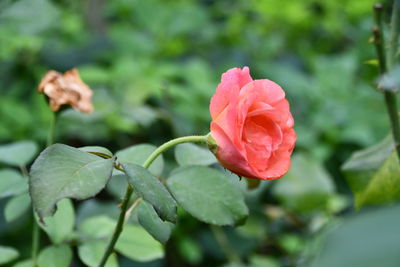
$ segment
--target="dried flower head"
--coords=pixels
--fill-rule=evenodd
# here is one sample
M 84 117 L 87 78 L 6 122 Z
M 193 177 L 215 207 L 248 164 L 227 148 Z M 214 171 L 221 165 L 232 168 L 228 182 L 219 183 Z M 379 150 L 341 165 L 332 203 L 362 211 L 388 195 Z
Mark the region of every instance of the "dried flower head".
M 77 69 L 73 69 L 62 74 L 55 71 L 50 71 L 46 73 L 46 74 L 40 83 L 38 89 L 38 91 L 43 93 L 48 96 L 51 109 L 54 111 L 58 111 L 61 105 L 69 104 L 75 109 L 81 112 L 89 113 L 93 111 L 93 107 L 91 99 L 93 94 L 90 88 L 81 80 Z

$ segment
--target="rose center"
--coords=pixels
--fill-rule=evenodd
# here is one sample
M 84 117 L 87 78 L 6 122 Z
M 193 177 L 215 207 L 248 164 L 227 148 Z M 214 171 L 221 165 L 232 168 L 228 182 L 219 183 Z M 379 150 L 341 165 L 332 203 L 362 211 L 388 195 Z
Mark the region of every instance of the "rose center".
M 271 156 L 275 150 L 277 150 L 282 142 L 283 135 L 280 127 L 269 118 L 266 116 L 261 114 L 259 115 L 247 117 L 244 125 L 244 129 L 243 133 L 242 140 L 245 144 L 247 158 L 251 166 L 261 171 L 265 170 L 267 166 L 265 164 Z

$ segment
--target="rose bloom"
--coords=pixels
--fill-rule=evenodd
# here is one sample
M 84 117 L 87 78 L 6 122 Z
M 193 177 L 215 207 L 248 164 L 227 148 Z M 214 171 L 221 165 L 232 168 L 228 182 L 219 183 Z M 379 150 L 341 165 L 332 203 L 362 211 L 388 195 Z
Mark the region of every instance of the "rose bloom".
M 54 111 L 58 111 L 62 105 L 71 105 L 75 109 L 81 112 L 88 113 L 92 112 L 93 110 L 92 100 L 91 99 L 93 94 L 91 90 L 80 78 L 79 73 L 77 69 L 73 69 L 62 74 L 55 71 L 50 71 L 46 73 L 39 85 L 38 91 L 43 93 L 49 98 L 50 108 Z
M 293 128 L 294 121 L 289 108 L 289 104 L 281 87 L 268 79 L 253 80 L 249 73 L 249 67 L 242 68 L 233 68 L 224 73 L 210 104 L 210 111 L 212 119 L 211 126 L 211 135 L 216 143 L 216 147 L 213 151 L 221 165 L 240 176 L 251 178 L 266 180 L 281 178 L 290 168 L 290 158 L 296 142 L 296 135 Z

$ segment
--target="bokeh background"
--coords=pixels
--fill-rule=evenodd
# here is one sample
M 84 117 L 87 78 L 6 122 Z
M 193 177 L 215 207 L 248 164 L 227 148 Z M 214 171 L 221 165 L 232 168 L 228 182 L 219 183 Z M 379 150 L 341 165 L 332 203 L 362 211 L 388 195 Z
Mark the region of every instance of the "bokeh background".
M 145 0 L 91 0 L 79 1 L 57 0 L 0 0 L 0 144 L 21 140 L 33 140 L 44 148 L 51 116 L 44 97 L 37 93 L 37 86 L 42 76 L 51 69 L 63 72 L 75 67 L 79 69 L 82 79 L 93 89 L 95 111 L 88 115 L 65 109 L 60 117 L 56 140 L 72 146 L 101 145 L 113 151 L 142 142 L 158 144 L 177 136 L 208 133 L 210 119 L 208 104 L 223 72 L 232 67 L 249 66 L 253 78 L 268 78 L 278 83 L 285 89 L 295 120 L 298 141 L 291 171 L 285 178 L 276 182 L 265 182 L 260 188 L 248 192 L 248 203 L 252 213 L 248 221 L 243 227 L 223 229 L 231 249 L 251 266 L 295 266 L 308 263 L 319 247 L 315 242 L 326 225 L 347 214 L 354 212 L 352 193 L 339 168 L 353 151 L 376 143 L 387 135 L 389 127 L 382 96 L 373 88 L 377 75 L 374 48 L 370 42 L 372 23 L 372 0 L 302 0 Z M 228 262 L 227 258 L 209 227 L 182 213 L 180 221 L 167 245 L 165 259 L 147 263 L 143 266 L 220 266 Z M 10 226 L 0 216 L 0 238 L 28 251 L 30 242 L 29 226 L 31 222 L 29 215 Z M 90 200 L 90 205 L 77 203 L 78 217 L 91 209 L 114 209 L 118 200 L 105 192 L 96 200 Z M 120 266 L 142 266 L 124 258 Z M 173 165 L 172 153 L 166 153 L 166 163 Z M 78 261 L 72 266 L 80 266 Z

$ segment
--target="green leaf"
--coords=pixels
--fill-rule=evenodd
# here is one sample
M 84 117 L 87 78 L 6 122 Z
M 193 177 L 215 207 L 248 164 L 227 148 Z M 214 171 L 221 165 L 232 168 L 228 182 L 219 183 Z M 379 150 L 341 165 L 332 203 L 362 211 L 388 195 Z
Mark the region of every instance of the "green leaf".
M 138 144 L 140 145 L 135 145 L 124 149 L 117 152 L 116 155 L 119 162 L 128 163 L 132 163 L 142 165 L 148 157 L 158 147 L 148 144 Z M 159 177 L 162 173 L 164 165 L 162 154 L 153 162 L 149 168 L 150 172 Z
M 383 163 L 391 154 L 395 149 L 392 136 L 388 135 L 387 137 L 377 144 L 362 150 L 354 152 L 348 160 L 342 165 L 341 169 L 344 171 L 349 171 L 353 172 L 358 171 L 373 171 L 379 168 Z
M 128 181 L 132 186 L 136 194 L 141 197 L 152 205 L 162 219 L 172 222 L 176 222 L 176 213 L 177 207 L 175 201 L 165 186 L 154 176 L 146 169 L 141 166 L 134 164 L 122 164 L 128 178 Z
M 0 247 L 0 264 L 4 264 L 14 260 L 19 257 L 19 252 L 15 249 L 11 247 L 1 246 Z
M 35 161 L 31 169 L 30 176 L 30 191 L 34 207 L 40 218 L 54 214 L 54 207 L 57 202 L 64 198 L 86 199 L 95 195 L 104 188 L 112 174 L 114 163 L 114 158 L 110 159 L 103 159 L 97 156 L 87 153 L 75 148 L 61 144 L 55 144 L 44 150 Z
M 179 253 L 184 259 L 184 260 L 188 262 L 192 265 L 198 266 L 200 262 L 201 262 L 203 257 L 202 250 L 198 243 L 191 238 L 192 237 L 185 235 L 183 235 L 179 237 L 179 241 L 177 243 L 177 249 Z
M 119 199 L 123 198 L 123 194 L 124 194 L 126 189 L 128 185 L 127 178 L 125 174 L 119 174 L 115 175 L 115 173 L 109 181 L 106 188 L 107 192 L 109 193 L 116 198 Z
M 38 149 L 37 144 L 31 141 L 22 141 L 4 145 L 0 145 L 0 162 L 14 166 L 18 167 L 23 166 L 30 162 L 36 154 Z
M 271 257 L 266 256 L 262 255 L 253 255 L 252 257 L 251 255 L 249 267 L 278 267 L 280 266 L 277 260 Z
M 273 188 L 273 193 L 283 204 L 283 205 L 291 210 L 299 212 L 309 212 L 326 207 L 330 196 L 333 196 L 335 190 L 330 176 L 326 171 L 321 164 L 303 154 L 296 154 L 292 160 L 292 165 L 290 170 L 282 179 L 278 180 Z
M 29 194 L 27 193 L 26 193 L 21 195 L 15 196 L 8 201 L 5 207 L 4 212 L 5 218 L 7 222 L 9 222 L 13 221 L 23 215 L 29 208 L 31 203 Z
M 56 27 L 58 17 L 60 13 L 58 9 L 51 1 L 45 0 L 18 0 L 20 1 L 15 1 L 0 13 L 0 20 L 17 35 L 22 35 L 27 37 L 30 36 L 29 41 L 31 42 L 36 39 L 31 37 L 35 35 L 40 35 L 40 33 L 52 27 Z
M 157 240 L 162 243 L 165 243 L 169 238 L 174 225 L 170 222 L 162 221 L 157 214 L 152 205 L 148 203 L 144 200 L 142 200 L 138 208 L 137 215 L 138 213 L 138 222 Z
M 178 164 L 182 166 L 191 165 L 210 165 L 217 162 L 216 158 L 215 157 L 209 150 L 194 144 L 188 143 L 183 143 L 185 144 L 180 144 L 176 146 L 175 151 L 175 157 Z
M 365 149 L 358 151 L 354 152 L 348 160 L 343 164 L 341 168 L 345 175 L 347 183 L 348 183 L 355 196 L 356 202 L 356 206 L 359 201 L 360 196 L 367 186 L 375 172 L 379 169 L 394 150 L 394 145 L 393 140 L 391 135 L 389 135 L 379 143 L 375 145 Z
M 107 217 L 113 218 L 117 218 L 119 214 L 119 209 L 116 208 L 116 206 L 115 202 L 103 201 L 98 200 L 95 198 L 91 199 L 90 199 L 83 202 L 79 205 L 79 209 L 77 211 L 77 216 L 76 221 L 79 226 L 87 219 L 91 217 L 102 215 L 109 216 Z
M 348 161 L 342 166 L 342 171 L 346 174 L 346 179 L 352 190 L 355 196 L 355 206 L 359 208 L 366 205 L 373 205 L 390 203 L 400 199 L 400 190 L 398 190 L 399 184 L 400 170 L 396 154 L 392 137 L 389 135 L 381 142 L 371 147 L 354 153 Z
M 395 267 L 399 266 L 399 259 L 400 235 L 397 234 L 400 220 L 400 205 L 389 207 L 362 212 L 344 219 L 340 225 L 331 230 L 325 238 L 323 243 L 319 245 L 320 251 L 317 252 L 317 256 L 309 266 L 314 267 L 357 267 L 355 266 L 370 267 L 382 266 L 389 267 Z
M 83 241 L 87 239 L 94 240 L 86 242 L 78 248 L 78 252 L 79 256 L 84 263 L 89 266 L 98 266 L 99 263 L 105 251 L 108 244 L 109 239 L 113 233 L 116 225 L 116 222 L 108 217 L 103 215 L 91 217 L 83 221 L 79 228 L 79 231 L 82 236 Z M 112 267 L 113 266 L 119 266 L 115 254 L 112 254 L 108 260 L 106 266 Z
M 20 262 L 18 262 L 12 266 L 15 267 L 34 267 L 33 261 L 30 259 L 26 260 Z
M 163 246 L 158 242 L 142 228 L 138 226 L 134 225 L 126 225 L 116 245 L 116 250 L 125 256 L 133 260 L 141 262 L 145 262 L 154 260 L 162 258 L 164 255 Z
M 86 237 L 97 239 L 103 238 L 111 236 L 113 232 L 116 225 L 116 222 L 108 217 L 103 215 L 99 215 L 101 216 L 97 216 L 91 217 L 87 219 L 81 224 L 79 228 L 81 233 Z
M 78 247 L 78 254 L 83 263 L 91 267 L 96 267 L 98 266 L 107 247 L 107 242 L 103 241 L 90 241 Z M 107 261 L 105 265 L 105 267 L 119 267 L 118 263 L 117 258 L 115 253 L 111 254 Z
M 356 206 L 359 207 L 367 205 L 371 205 L 384 204 L 392 203 L 400 199 L 400 169 L 398 157 L 396 152 L 393 152 L 383 165 L 373 176 L 368 185 L 359 196 L 357 200 Z
M 244 201 L 244 197 L 240 189 L 231 182 L 228 177 L 221 172 L 204 166 L 187 166 L 176 170 L 167 181 L 168 187 L 175 198 L 178 202 L 185 210 L 198 219 L 205 222 L 218 225 L 232 225 L 240 223 L 248 216 L 248 209 Z
M 64 199 L 59 201 L 57 205 L 57 210 L 53 216 L 45 218 L 44 221 L 45 225 L 39 224 L 42 229 L 47 233 L 54 244 L 59 244 L 69 239 L 73 231 L 75 219 L 74 211 L 71 199 Z
M 112 152 L 111 152 L 106 148 L 98 146 L 84 146 L 86 147 L 82 147 L 78 148 L 79 150 L 87 152 L 104 158 L 112 158 L 113 156 Z
M 20 173 L 12 169 L 2 169 L 4 170 L 0 170 L 0 198 L 8 197 L 26 192 L 28 188 L 28 184 L 26 179 L 24 179 Z
M 41 251 L 38 257 L 37 264 L 38 262 L 38 267 L 69 267 L 72 261 L 72 250 L 66 245 L 63 245 L 59 246 L 51 246 L 47 247 Z

